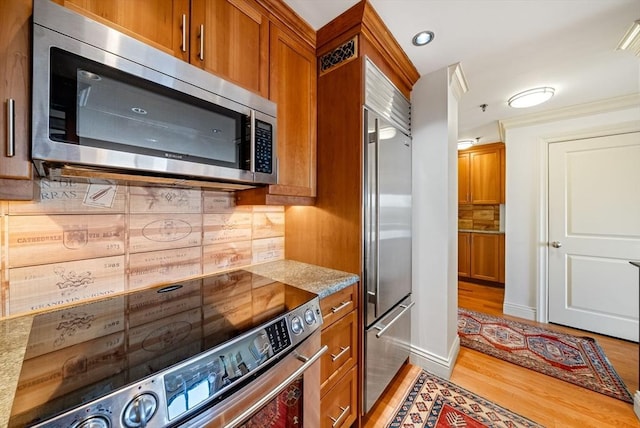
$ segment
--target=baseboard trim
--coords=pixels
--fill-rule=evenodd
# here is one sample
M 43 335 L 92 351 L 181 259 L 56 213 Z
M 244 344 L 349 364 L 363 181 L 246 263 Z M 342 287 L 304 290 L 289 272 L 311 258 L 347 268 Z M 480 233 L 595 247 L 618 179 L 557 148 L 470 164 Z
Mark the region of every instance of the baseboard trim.
M 410 360 L 412 364 L 419 366 L 431 373 L 446 379 L 450 379 L 460 348 L 460 340 L 457 334 L 446 358 L 441 357 L 421 348 L 410 345 Z
M 503 312 L 504 314 L 521 318 L 533 321 L 536 321 L 536 309 L 528 306 L 512 304 L 505 302 L 503 305 Z
M 636 392 L 634 396 L 634 411 L 638 419 L 640 419 L 640 391 L 636 391 Z

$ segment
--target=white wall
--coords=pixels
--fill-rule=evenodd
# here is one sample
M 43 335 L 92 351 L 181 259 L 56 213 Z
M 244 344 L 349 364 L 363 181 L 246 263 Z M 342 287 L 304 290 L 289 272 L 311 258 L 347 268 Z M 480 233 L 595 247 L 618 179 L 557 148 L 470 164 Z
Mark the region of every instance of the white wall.
M 546 226 L 547 146 L 549 141 L 564 138 L 576 138 L 610 134 L 618 130 L 636 126 L 640 118 L 640 98 L 636 95 L 613 100 L 608 100 L 563 110 L 530 120 L 525 117 L 503 122 L 506 150 L 506 208 L 505 215 L 506 247 L 505 298 L 503 311 L 507 314 L 543 322 L 547 322 L 546 303 L 546 251 L 547 247 Z
M 412 90 L 413 181 L 413 295 L 416 305 L 412 313 L 412 362 L 440 376 L 449 378 L 459 349 L 459 340 L 457 334 L 457 113 L 457 101 L 450 88 L 450 74 L 448 69 L 442 69 L 421 77 Z

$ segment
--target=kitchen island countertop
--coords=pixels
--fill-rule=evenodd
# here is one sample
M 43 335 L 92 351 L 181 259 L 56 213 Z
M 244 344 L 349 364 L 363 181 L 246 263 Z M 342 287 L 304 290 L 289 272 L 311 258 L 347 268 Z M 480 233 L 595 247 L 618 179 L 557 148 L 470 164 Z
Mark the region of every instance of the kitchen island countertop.
M 290 260 L 284 260 L 238 268 L 318 294 L 320 298 L 326 297 L 359 281 L 359 277 L 353 274 Z M 0 396 L 0 427 L 5 428 L 8 423 L 15 392 L 34 316 L 35 314 L 0 320 L 0 375 L 2 379 L 3 392 Z

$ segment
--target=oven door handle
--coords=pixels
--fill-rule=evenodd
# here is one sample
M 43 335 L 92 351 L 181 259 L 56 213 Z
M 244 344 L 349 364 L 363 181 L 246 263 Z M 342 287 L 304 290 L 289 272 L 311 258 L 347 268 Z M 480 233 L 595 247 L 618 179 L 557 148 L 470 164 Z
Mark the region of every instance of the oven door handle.
M 328 346 L 324 345 L 320 350 L 310 357 L 303 356 L 298 354 L 296 357 L 305 363 L 301 366 L 270 392 L 259 400 L 230 422 L 224 426 L 227 428 L 232 428 L 239 425 L 275 398 L 290 384 L 301 375 L 325 353 L 328 351 Z

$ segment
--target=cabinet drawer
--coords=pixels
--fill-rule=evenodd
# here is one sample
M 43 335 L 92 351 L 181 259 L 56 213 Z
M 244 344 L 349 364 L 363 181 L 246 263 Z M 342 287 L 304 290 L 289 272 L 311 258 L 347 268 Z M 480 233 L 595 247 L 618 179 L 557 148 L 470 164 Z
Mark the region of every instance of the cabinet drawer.
M 321 363 L 321 396 L 334 386 L 337 382 L 349 369 L 355 365 L 357 358 L 357 321 L 356 312 L 352 311 L 323 331 L 321 337 L 322 345 L 328 345 L 328 351 L 322 356 Z
M 348 427 L 356 420 L 357 414 L 357 366 L 354 366 L 321 400 L 321 428 L 327 428 Z
M 357 307 L 357 284 L 354 284 L 339 291 L 321 300 L 320 304 L 323 318 L 323 329 L 325 329 L 333 323 Z

